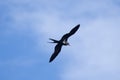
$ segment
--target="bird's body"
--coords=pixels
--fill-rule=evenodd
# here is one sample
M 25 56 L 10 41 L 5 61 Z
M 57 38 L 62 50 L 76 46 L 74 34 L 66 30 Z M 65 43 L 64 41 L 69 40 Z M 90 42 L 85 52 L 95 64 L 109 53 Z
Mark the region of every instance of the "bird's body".
M 50 43 L 57 43 L 57 45 L 55 47 L 54 52 L 51 57 L 49 61 L 50 62 L 52 62 L 59 53 L 60 52 L 63 45 L 66 46 L 70 44 L 67 42 L 69 37 L 72 35 L 79 29 L 80 25 L 79 23 L 78 25 L 73 28 L 69 33 L 67 33 L 64 35 L 63 36 L 59 41 L 54 39 L 49 38 L 51 39 L 50 40 L 54 41 Z

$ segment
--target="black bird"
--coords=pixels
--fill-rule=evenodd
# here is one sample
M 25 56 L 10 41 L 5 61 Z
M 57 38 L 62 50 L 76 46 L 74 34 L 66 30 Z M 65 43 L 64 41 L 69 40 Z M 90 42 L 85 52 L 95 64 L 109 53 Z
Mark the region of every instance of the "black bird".
M 70 44 L 67 42 L 68 38 L 76 32 L 80 26 L 80 24 L 79 24 L 73 28 L 69 33 L 67 33 L 64 35 L 62 37 L 59 41 L 54 39 L 49 38 L 51 39 L 50 40 L 54 41 L 49 43 L 57 43 L 57 45 L 55 47 L 54 52 L 50 58 L 49 62 L 52 62 L 59 53 L 60 52 L 63 45 L 67 46 L 68 45 Z

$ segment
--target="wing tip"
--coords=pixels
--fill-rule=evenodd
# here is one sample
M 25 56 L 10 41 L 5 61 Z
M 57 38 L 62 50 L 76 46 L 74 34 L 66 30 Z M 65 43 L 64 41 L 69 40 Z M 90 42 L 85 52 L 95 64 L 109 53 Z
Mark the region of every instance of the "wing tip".
M 50 63 L 54 60 L 50 59 L 49 62 Z
M 78 24 L 77 27 L 80 27 L 80 24 Z

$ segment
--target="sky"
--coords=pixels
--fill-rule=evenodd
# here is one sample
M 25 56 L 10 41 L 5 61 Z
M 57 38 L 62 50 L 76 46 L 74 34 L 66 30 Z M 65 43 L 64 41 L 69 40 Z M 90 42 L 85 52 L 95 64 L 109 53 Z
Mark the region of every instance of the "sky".
M 1 0 L 0 3 L 0 80 L 120 80 L 120 26 L 119 28 L 120 22 L 120 0 L 51 0 L 53 1 L 45 0 Z M 51 44 L 47 42 L 49 42 L 49 38 L 53 38 L 59 40 L 64 34 L 69 32 L 75 25 L 80 24 L 80 28 L 74 35 L 69 38 L 69 42 L 71 46 L 63 46 L 63 47 L 60 53 L 52 63 L 49 63 L 49 59 L 53 52 L 55 44 Z

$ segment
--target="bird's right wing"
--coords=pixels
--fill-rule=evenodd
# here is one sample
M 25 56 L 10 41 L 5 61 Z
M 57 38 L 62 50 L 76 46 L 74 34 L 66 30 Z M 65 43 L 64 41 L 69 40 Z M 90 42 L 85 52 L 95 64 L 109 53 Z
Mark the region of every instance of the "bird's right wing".
M 52 62 L 54 60 L 61 50 L 62 46 L 63 45 L 58 43 L 55 47 L 55 48 L 54 52 L 50 58 L 49 62 Z

